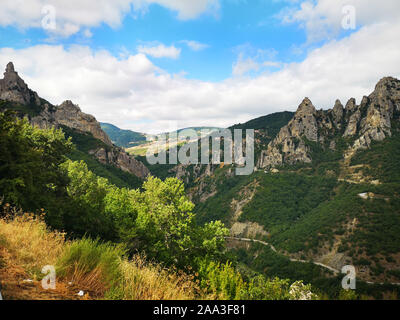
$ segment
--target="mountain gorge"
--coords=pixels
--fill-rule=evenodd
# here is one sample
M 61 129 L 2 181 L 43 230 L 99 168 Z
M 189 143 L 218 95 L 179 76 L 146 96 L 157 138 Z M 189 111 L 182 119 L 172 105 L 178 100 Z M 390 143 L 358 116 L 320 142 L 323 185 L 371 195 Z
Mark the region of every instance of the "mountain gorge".
M 254 173 L 245 177 L 235 176 L 231 165 L 214 166 L 180 165 L 161 174 L 178 176 L 187 183 L 192 200 L 196 203 L 196 213 L 200 222 L 222 220 L 229 228 L 233 238 L 250 238 L 266 241 L 276 248 L 278 255 L 262 245 L 231 240 L 232 250 L 244 267 L 273 276 L 289 277 L 308 267 L 300 266 L 286 267 L 298 260 L 321 263 L 337 270 L 350 263 L 356 267 L 358 279 L 371 283 L 398 282 L 400 255 L 399 237 L 400 227 L 400 181 L 399 177 L 400 167 L 400 80 L 388 77 L 379 81 L 371 94 L 363 98 L 359 105 L 353 97 L 344 106 L 338 99 L 331 110 L 317 110 L 309 98 L 304 99 L 295 113 L 277 113 L 234 126 L 231 128 L 255 129 L 256 168 Z M 311 274 L 317 271 L 311 269 L 305 273 Z M 308 278 L 303 274 L 297 277 Z
M 279 112 L 234 125 L 228 129 L 255 129 L 255 171 L 249 176 L 235 176 L 235 166 L 223 163 L 216 165 L 149 164 L 144 156 L 135 158 L 126 152 L 133 144 L 142 144 L 146 139 L 143 134 L 119 129 L 111 124 L 99 123 L 93 116 L 83 113 L 79 106 L 68 100 L 57 106 L 39 97 L 37 93 L 31 90 L 9 63 L 0 84 L 0 111 L 13 110 L 21 117 L 27 117 L 32 125 L 41 128 L 61 128 L 66 136 L 71 138 L 77 148 L 67 156 L 73 160 L 84 160 L 91 171 L 118 187 L 133 189 L 122 191 L 136 193 L 147 176 L 152 175 L 164 180 L 169 177 L 175 177 L 183 181 L 177 190 L 184 185 L 191 201 L 195 204 L 196 221 L 200 227 L 219 219 L 229 228 L 228 253 L 235 266 L 249 279 L 255 274 L 294 280 L 302 279 L 322 291 L 337 294 L 339 281 L 337 273 L 345 265 L 354 265 L 364 293 L 372 295 L 387 290 L 397 291 L 400 280 L 400 118 L 400 81 L 391 77 L 380 79 L 371 95 L 363 97 L 359 105 L 353 97 L 344 105 L 338 99 L 331 110 L 317 110 L 310 98 L 304 98 L 296 112 Z M 128 225 L 122 234 L 134 237 L 132 217 L 138 212 L 129 212 L 129 218 L 123 221 Z M 117 216 L 126 209 L 112 203 Z M 158 180 L 153 184 L 167 189 L 167 184 Z M 158 196 L 170 199 L 170 194 L 163 195 L 163 190 Z M 99 208 L 92 209 L 95 217 Z M 112 195 L 118 197 L 121 190 Z M 153 197 L 146 205 L 152 203 Z

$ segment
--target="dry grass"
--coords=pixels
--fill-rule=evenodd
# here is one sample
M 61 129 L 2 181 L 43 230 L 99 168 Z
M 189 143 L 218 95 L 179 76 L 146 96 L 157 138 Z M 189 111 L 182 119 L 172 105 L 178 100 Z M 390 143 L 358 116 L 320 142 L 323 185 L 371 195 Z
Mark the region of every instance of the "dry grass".
M 80 290 L 89 293 L 91 298 L 98 299 L 151 300 L 188 300 L 198 298 L 202 296 L 199 288 L 193 277 L 177 271 L 165 269 L 154 263 L 149 263 L 142 257 L 136 256 L 129 262 L 122 255 L 120 248 L 112 244 L 102 243 L 96 240 L 84 239 L 66 243 L 64 234 L 58 232 L 50 231 L 41 217 L 36 217 L 31 214 L 20 214 L 10 218 L 0 218 L 0 279 L 6 288 L 8 297 L 14 299 L 77 299 L 76 293 Z M 57 290 L 53 292 L 42 290 L 40 285 L 41 271 L 44 265 L 57 265 Z M 24 280 L 30 278 L 35 281 L 31 284 L 24 284 Z
M 1 241 L 0 245 L 3 245 L 13 257 L 15 263 L 23 268 L 31 277 L 41 273 L 42 268 L 47 265 L 55 265 L 60 255 L 64 250 L 65 240 L 63 233 L 49 231 L 43 219 L 30 214 L 16 215 L 13 219 L 9 218 L 0 219 L 0 235 Z
M 123 280 L 122 285 L 119 289 L 121 298 L 127 300 L 192 300 L 198 298 L 200 291 L 198 286 L 193 277 L 180 272 L 163 269 L 158 265 L 146 262 L 144 258 L 136 255 L 130 262 L 126 261 L 122 261 L 121 267 L 122 267 Z

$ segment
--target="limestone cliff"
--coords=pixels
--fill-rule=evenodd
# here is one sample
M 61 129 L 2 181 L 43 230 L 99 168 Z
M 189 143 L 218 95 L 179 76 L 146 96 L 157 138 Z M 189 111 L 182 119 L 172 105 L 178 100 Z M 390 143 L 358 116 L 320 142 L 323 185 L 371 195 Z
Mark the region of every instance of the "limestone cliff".
M 17 72 L 15 72 L 13 63 L 11 62 L 7 64 L 3 79 L 0 79 L 0 99 L 22 104 L 24 105 L 33 104 L 38 105 L 41 103 L 39 98 L 36 92 L 31 91 L 23 80 L 19 76 Z
M 372 141 L 381 141 L 391 135 L 391 122 L 395 119 L 395 115 L 400 112 L 400 81 L 391 77 L 386 77 L 379 81 L 373 93 L 363 98 L 359 106 L 353 97 L 348 101 L 345 108 L 338 99 L 333 108 L 325 111 L 321 110 L 317 111 L 310 100 L 306 97 L 298 108 L 292 120 L 284 127 L 280 131 L 276 138 L 270 142 L 266 150 L 262 151 L 261 156 L 257 164 L 259 168 L 266 168 L 278 166 L 285 163 L 292 164 L 299 162 L 308 163 L 312 162 L 312 154 L 307 142 L 319 143 L 324 149 L 328 145 L 330 149 L 335 149 L 338 136 L 353 141 L 346 154 L 351 154 L 360 149 L 369 148 Z
M 90 151 L 100 162 L 113 165 L 124 171 L 131 173 L 141 178 L 145 178 L 149 174 L 149 170 L 142 163 L 125 153 L 121 148 L 114 146 L 106 133 L 102 130 L 99 122 L 91 115 L 82 112 L 78 105 L 73 104 L 69 99 L 58 106 L 54 106 L 39 97 L 36 92 L 30 90 L 26 84 L 15 71 L 13 63 L 11 61 L 7 66 L 4 74 L 4 78 L 0 80 L 0 100 L 9 101 L 18 104 L 27 106 L 40 111 L 33 116 L 28 117 L 32 124 L 41 128 L 58 127 L 66 126 L 80 132 L 89 133 L 109 147 L 108 149 L 100 148 Z

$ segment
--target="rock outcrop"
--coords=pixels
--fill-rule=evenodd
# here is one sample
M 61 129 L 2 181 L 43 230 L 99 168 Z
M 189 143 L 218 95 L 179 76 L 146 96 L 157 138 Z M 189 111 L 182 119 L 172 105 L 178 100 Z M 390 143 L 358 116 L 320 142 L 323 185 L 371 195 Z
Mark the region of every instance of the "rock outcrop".
M 333 108 L 326 111 L 316 109 L 308 97 L 303 100 L 293 118 L 286 126 L 282 128 L 274 140 L 270 142 L 266 150 L 262 151 L 261 155 L 257 164 L 259 168 L 275 167 L 285 163 L 292 164 L 299 162 L 308 163 L 312 162 L 312 156 L 309 142 L 319 144 L 324 148 L 335 150 L 337 137 L 341 136 L 347 139 L 353 139 L 348 154 L 352 154 L 359 149 L 369 148 L 372 141 L 381 141 L 391 135 L 391 124 L 395 117 L 400 111 L 400 81 L 390 76 L 379 81 L 373 93 L 363 98 L 360 105 L 356 105 L 356 101 L 353 97 L 348 101 L 345 108 L 338 99 Z
M 91 115 L 82 112 L 79 106 L 68 100 L 58 106 L 54 106 L 39 97 L 36 92 L 32 91 L 14 70 L 14 66 L 11 61 L 7 66 L 4 74 L 4 78 L 0 80 L 0 99 L 27 106 L 38 107 L 41 111 L 36 116 L 31 116 L 29 120 L 32 124 L 41 128 L 47 128 L 54 127 L 58 128 L 63 126 L 68 127 L 82 133 L 89 133 L 95 138 L 103 142 L 108 148 L 99 148 L 90 151 L 100 162 L 113 165 L 124 171 L 131 173 L 141 178 L 145 178 L 150 172 L 142 163 L 130 156 L 122 149 L 113 145 L 107 134 L 102 130 L 99 122 Z
M 0 99 L 10 101 L 21 104 L 26 105 L 32 104 L 36 105 L 40 105 L 40 100 L 36 92 L 30 90 L 24 81 L 20 78 L 18 74 L 15 70 L 12 62 L 7 64 L 3 79 L 0 79 Z
M 108 150 L 106 148 L 102 148 L 95 150 L 89 151 L 89 153 L 95 156 L 101 163 L 106 164 L 113 164 L 119 168 L 124 171 L 135 175 L 141 178 L 146 178 L 150 173 L 147 167 L 141 162 L 129 155 L 120 148 L 118 147 L 114 147 Z

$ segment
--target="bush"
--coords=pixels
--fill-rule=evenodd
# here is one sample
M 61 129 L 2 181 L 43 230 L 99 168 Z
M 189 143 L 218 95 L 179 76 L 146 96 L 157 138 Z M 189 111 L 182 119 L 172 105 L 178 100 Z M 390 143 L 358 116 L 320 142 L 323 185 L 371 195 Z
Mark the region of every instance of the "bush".
M 88 238 L 84 238 L 70 243 L 57 263 L 57 274 L 75 283 L 79 284 L 83 287 L 88 288 L 92 291 L 100 294 L 116 286 L 122 279 L 121 262 L 123 257 L 126 253 L 125 247 L 108 243 L 103 243 L 98 240 L 92 240 Z

